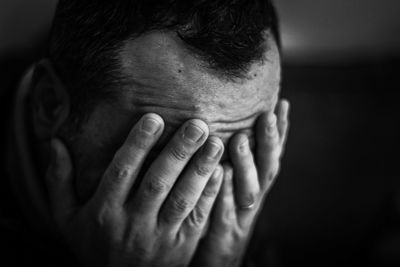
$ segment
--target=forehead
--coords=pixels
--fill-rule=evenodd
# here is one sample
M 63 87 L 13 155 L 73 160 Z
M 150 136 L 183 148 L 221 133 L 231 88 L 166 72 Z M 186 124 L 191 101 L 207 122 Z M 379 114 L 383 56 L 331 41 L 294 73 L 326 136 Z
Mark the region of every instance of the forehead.
M 266 53 L 264 61 L 252 65 L 248 74 L 249 79 L 228 81 L 209 69 L 173 34 L 169 33 L 154 32 L 126 42 L 119 55 L 126 82 L 118 91 L 116 101 L 105 101 L 98 104 L 78 134 L 68 136 L 76 163 L 78 176 L 86 179 L 78 179 L 83 188 L 93 188 L 116 151 L 125 140 L 129 132 L 139 119 L 147 112 L 153 112 L 162 116 L 165 122 L 165 129 L 161 138 L 147 157 L 145 165 L 150 164 L 170 138 L 177 128 L 186 120 L 196 118 L 204 120 L 210 128 L 210 134 L 220 137 L 226 145 L 233 134 L 239 131 L 244 131 L 248 133 L 252 144 L 252 129 L 255 121 L 260 113 L 274 108 L 279 88 L 280 76 L 280 63 L 278 50 L 274 42 L 268 42 L 269 48 Z M 225 153 L 222 160 L 229 160 L 229 156 Z
M 135 109 L 136 113 L 156 112 L 163 116 L 166 121 L 172 124 L 177 124 L 189 118 L 201 118 L 209 124 L 212 132 L 231 127 L 232 129 L 248 126 L 254 121 L 255 115 L 274 107 L 279 89 L 280 77 L 280 64 L 279 53 L 274 41 L 270 40 L 266 43 L 268 47 L 263 60 L 252 65 L 247 74 L 248 78 L 228 80 L 206 66 L 204 62 L 197 58 L 175 34 L 168 32 L 153 32 L 127 42 L 120 53 L 123 72 L 127 79 L 126 85 L 123 89 L 123 106 Z

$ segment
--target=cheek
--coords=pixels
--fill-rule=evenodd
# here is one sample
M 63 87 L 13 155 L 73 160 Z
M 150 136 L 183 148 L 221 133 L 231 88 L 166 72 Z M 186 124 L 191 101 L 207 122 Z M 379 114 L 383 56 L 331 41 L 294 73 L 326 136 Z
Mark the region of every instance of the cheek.
M 93 195 L 97 188 L 106 169 L 110 163 L 115 153 L 125 140 L 132 126 L 132 117 L 128 117 L 115 108 L 111 109 L 99 107 L 94 112 L 86 123 L 82 127 L 78 134 L 74 135 L 70 140 L 69 146 L 71 150 L 74 164 L 76 181 L 75 179 L 76 190 L 81 201 L 85 202 Z
M 95 192 L 104 172 L 108 165 L 111 160 L 109 155 L 105 153 L 98 148 L 93 140 L 84 142 L 82 138 L 82 141 L 77 142 L 73 147 L 75 175 L 76 179 L 75 178 L 76 191 L 81 202 L 86 202 Z

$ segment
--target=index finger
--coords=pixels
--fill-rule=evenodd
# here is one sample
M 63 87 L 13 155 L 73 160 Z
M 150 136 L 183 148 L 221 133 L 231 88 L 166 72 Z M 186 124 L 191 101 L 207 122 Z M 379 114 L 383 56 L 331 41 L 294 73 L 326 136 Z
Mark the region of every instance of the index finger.
M 209 133 L 208 126 L 201 120 L 194 119 L 185 123 L 177 132 L 152 164 L 146 174 L 140 186 L 133 203 L 135 212 L 143 214 L 149 214 L 158 215 L 160 208 L 167 197 L 171 189 L 191 158 L 199 148 L 203 145 L 207 138 Z
M 111 163 L 106 170 L 103 176 L 103 178 L 95 195 L 102 200 L 112 203 L 124 204 L 129 194 L 130 190 L 138 175 L 145 159 L 149 152 L 161 135 L 164 127 L 163 119 L 158 114 L 150 113 L 142 117 L 140 121 L 134 126 L 123 145 L 116 153 Z

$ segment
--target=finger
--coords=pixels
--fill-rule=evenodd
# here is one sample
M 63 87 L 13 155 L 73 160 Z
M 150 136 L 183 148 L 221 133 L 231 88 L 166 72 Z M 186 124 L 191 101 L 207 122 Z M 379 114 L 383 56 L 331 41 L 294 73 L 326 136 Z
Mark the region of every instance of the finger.
M 132 186 L 136 179 L 146 157 L 161 135 L 163 130 L 164 124 L 162 118 L 156 114 L 150 113 L 143 116 L 139 121 L 132 129 L 124 143 L 116 153 L 111 163 L 106 170 L 98 189 L 96 197 L 110 203 L 123 205 L 127 199 Z
M 63 143 L 59 140 L 55 139 L 50 142 L 52 153 L 51 158 L 51 162 L 46 175 L 46 182 L 49 195 L 51 210 L 52 208 L 53 215 L 58 223 L 61 224 L 67 220 L 71 214 L 75 211 L 78 206 L 78 200 L 73 185 L 73 172 L 72 163 L 67 150 Z
M 194 119 L 187 122 L 182 126 L 162 151 L 155 161 L 151 165 L 142 181 L 134 202 L 135 212 L 145 215 L 145 214 L 158 216 L 159 211 L 161 206 L 165 200 L 175 182 L 190 160 L 195 153 L 204 143 L 208 136 L 209 131 L 207 125 L 201 120 Z
M 283 100 L 279 102 L 278 113 L 278 129 L 280 137 L 281 143 L 282 148 L 284 148 L 286 143 L 288 132 L 289 124 L 289 120 L 288 120 L 290 105 L 288 101 L 287 100 Z
M 210 137 L 204 146 L 196 155 L 188 165 L 183 173 L 172 189 L 168 197 L 163 205 L 159 214 L 159 222 L 177 232 L 185 219 L 194 208 L 204 189 L 208 181 L 212 175 L 224 151 L 224 146 L 221 140 L 217 137 Z
M 203 191 L 200 198 L 197 203 L 195 207 L 190 214 L 183 223 L 182 230 L 187 233 L 192 234 L 201 234 L 207 222 L 213 206 L 215 202 L 222 184 L 223 178 L 223 171 L 222 166 L 217 166 L 214 172 Z
M 233 171 L 232 167 L 228 164 L 223 164 L 223 180 L 221 188 L 216 200 L 212 213 L 210 223 L 210 227 L 209 232 L 216 235 L 221 236 L 228 235 L 232 228 L 232 227 L 236 227 L 237 223 L 236 210 L 234 198 L 233 179 Z
M 281 151 L 280 139 L 279 134 L 277 127 L 277 120 L 276 115 L 272 112 L 261 115 L 257 123 L 256 130 L 256 165 L 257 163 L 261 191 L 265 192 L 269 189 L 273 182 L 278 172 L 279 168 L 279 162 Z
M 229 145 L 230 155 L 233 164 L 234 178 L 234 189 L 235 195 L 236 205 L 239 209 L 253 206 L 257 200 L 260 190 L 260 188 L 257 171 L 254 160 L 253 155 L 250 149 L 248 136 L 244 134 L 236 134 L 232 139 Z

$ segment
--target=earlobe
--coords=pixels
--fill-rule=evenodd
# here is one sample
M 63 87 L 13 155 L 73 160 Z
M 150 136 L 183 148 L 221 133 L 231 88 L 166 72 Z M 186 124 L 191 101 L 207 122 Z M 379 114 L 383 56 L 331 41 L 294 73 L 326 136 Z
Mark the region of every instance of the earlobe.
M 70 108 L 70 101 L 68 92 L 65 86 L 57 74 L 50 60 L 48 59 L 43 59 L 36 64 L 32 82 L 32 110 L 34 131 L 37 137 L 41 139 L 47 139 L 56 136 L 58 132 L 69 116 Z

